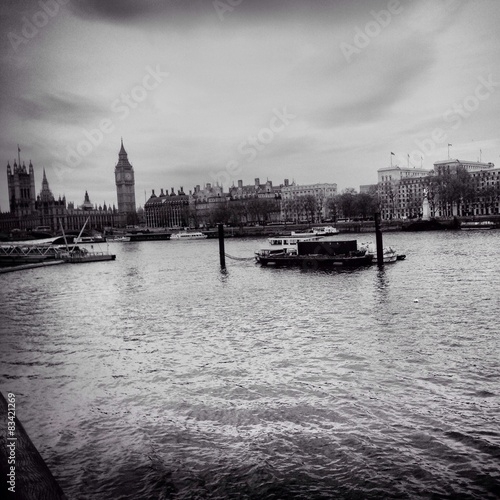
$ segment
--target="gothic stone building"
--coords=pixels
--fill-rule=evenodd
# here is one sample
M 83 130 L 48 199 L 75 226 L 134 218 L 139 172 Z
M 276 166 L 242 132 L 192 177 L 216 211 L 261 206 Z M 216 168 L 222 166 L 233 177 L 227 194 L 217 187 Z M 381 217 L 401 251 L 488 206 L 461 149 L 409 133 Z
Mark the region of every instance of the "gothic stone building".
M 118 212 L 115 207 L 103 205 L 98 207 L 91 204 L 87 191 L 85 194 L 84 203 L 76 209 L 73 203 L 66 204 L 66 197 L 55 198 L 50 189 L 45 170 L 43 170 L 42 188 L 39 194 L 35 195 L 35 177 L 34 168 L 30 160 L 28 168 L 24 165 L 18 165 L 15 161 L 13 167 L 7 164 L 7 170 L 10 212 L 0 213 L 0 231 L 7 233 L 13 230 L 20 230 L 27 231 L 42 227 L 47 231 L 55 233 L 60 231 L 61 223 L 66 231 L 79 231 L 84 225 L 86 220 L 89 219 L 86 229 L 102 231 L 107 227 L 112 227 L 116 225 L 118 220 Z
M 120 225 L 135 224 L 137 223 L 137 217 L 135 195 L 135 185 L 134 170 L 128 159 L 128 156 L 124 148 L 122 139 L 118 162 L 115 168 L 115 180 L 117 193 L 118 207 L 118 211 L 120 218 Z

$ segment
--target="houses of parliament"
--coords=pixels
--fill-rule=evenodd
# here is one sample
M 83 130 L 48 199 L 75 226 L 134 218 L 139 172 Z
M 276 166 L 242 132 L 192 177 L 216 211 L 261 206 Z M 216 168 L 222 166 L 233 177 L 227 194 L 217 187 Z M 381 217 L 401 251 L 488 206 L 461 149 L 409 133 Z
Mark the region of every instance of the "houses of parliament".
M 45 231 L 58 232 L 63 227 L 65 231 L 79 231 L 88 219 L 86 229 L 94 229 L 102 232 L 105 228 L 126 226 L 135 223 L 137 218 L 135 200 L 135 187 L 134 170 L 130 163 L 122 141 L 115 170 L 115 182 L 117 191 L 118 207 L 104 204 L 98 206 L 93 204 L 87 191 L 82 196 L 83 200 L 82 204 L 77 206 L 72 202 L 67 202 L 65 196 L 56 198 L 51 191 L 45 169 L 43 169 L 41 191 L 36 194 L 34 165 L 30 161 L 28 166 L 21 162 L 20 158 L 11 165 L 7 163 L 7 172 L 9 203 L 9 212 L 0 213 L 0 232 L 9 233 L 14 230 L 28 231 L 43 227 Z

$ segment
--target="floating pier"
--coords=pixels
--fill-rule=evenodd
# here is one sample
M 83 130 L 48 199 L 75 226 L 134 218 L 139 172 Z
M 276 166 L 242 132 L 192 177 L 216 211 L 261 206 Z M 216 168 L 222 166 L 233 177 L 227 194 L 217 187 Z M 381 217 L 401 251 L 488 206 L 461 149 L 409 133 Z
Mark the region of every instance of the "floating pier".
M 47 267 L 66 263 L 64 260 L 49 260 L 49 261 L 27 264 L 18 265 L 6 267 L 0 267 L 0 274 L 5 273 L 24 270 L 32 269 L 42 267 Z
M 14 263 L 26 264 L 37 263 L 60 258 L 60 251 L 58 247 L 47 244 L 24 244 L 20 242 L 16 244 L 4 244 L 0 245 L 0 262 L 7 264 Z

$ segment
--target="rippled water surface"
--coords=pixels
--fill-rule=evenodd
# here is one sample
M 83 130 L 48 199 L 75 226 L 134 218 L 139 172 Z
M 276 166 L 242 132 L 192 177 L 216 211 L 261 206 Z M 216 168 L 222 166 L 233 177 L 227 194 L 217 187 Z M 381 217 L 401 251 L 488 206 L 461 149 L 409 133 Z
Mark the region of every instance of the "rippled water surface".
M 500 352 L 498 316 L 500 309 L 500 231 L 494 231 L 405 234 L 385 234 L 385 243 L 408 255 L 406 260 L 385 267 L 333 272 L 262 268 L 249 261 L 228 261 L 227 273 L 220 273 L 217 241 L 112 243 L 109 248 L 118 255 L 115 262 L 60 266 L 0 275 L 1 324 L 0 391 L 16 393 L 19 417 L 69 499 L 228 498 L 496 498 L 500 496 Z M 227 253 L 250 257 L 263 240 L 226 240 Z

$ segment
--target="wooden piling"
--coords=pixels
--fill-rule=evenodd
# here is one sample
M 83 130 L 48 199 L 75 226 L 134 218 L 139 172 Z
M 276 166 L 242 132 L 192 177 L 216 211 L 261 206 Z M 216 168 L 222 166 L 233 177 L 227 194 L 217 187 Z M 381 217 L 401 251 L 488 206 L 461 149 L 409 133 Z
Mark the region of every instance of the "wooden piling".
M 225 269 L 226 265 L 225 262 L 225 258 L 224 237 L 224 228 L 223 224 L 218 224 L 218 232 L 219 246 L 220 262 L 221 268 Z
M 378 266 L 383 266 L 383 241 L 381 227 L 381 214 L 378 212 L 374 214 L 375 225 L 376 239 L 377 262 Z

